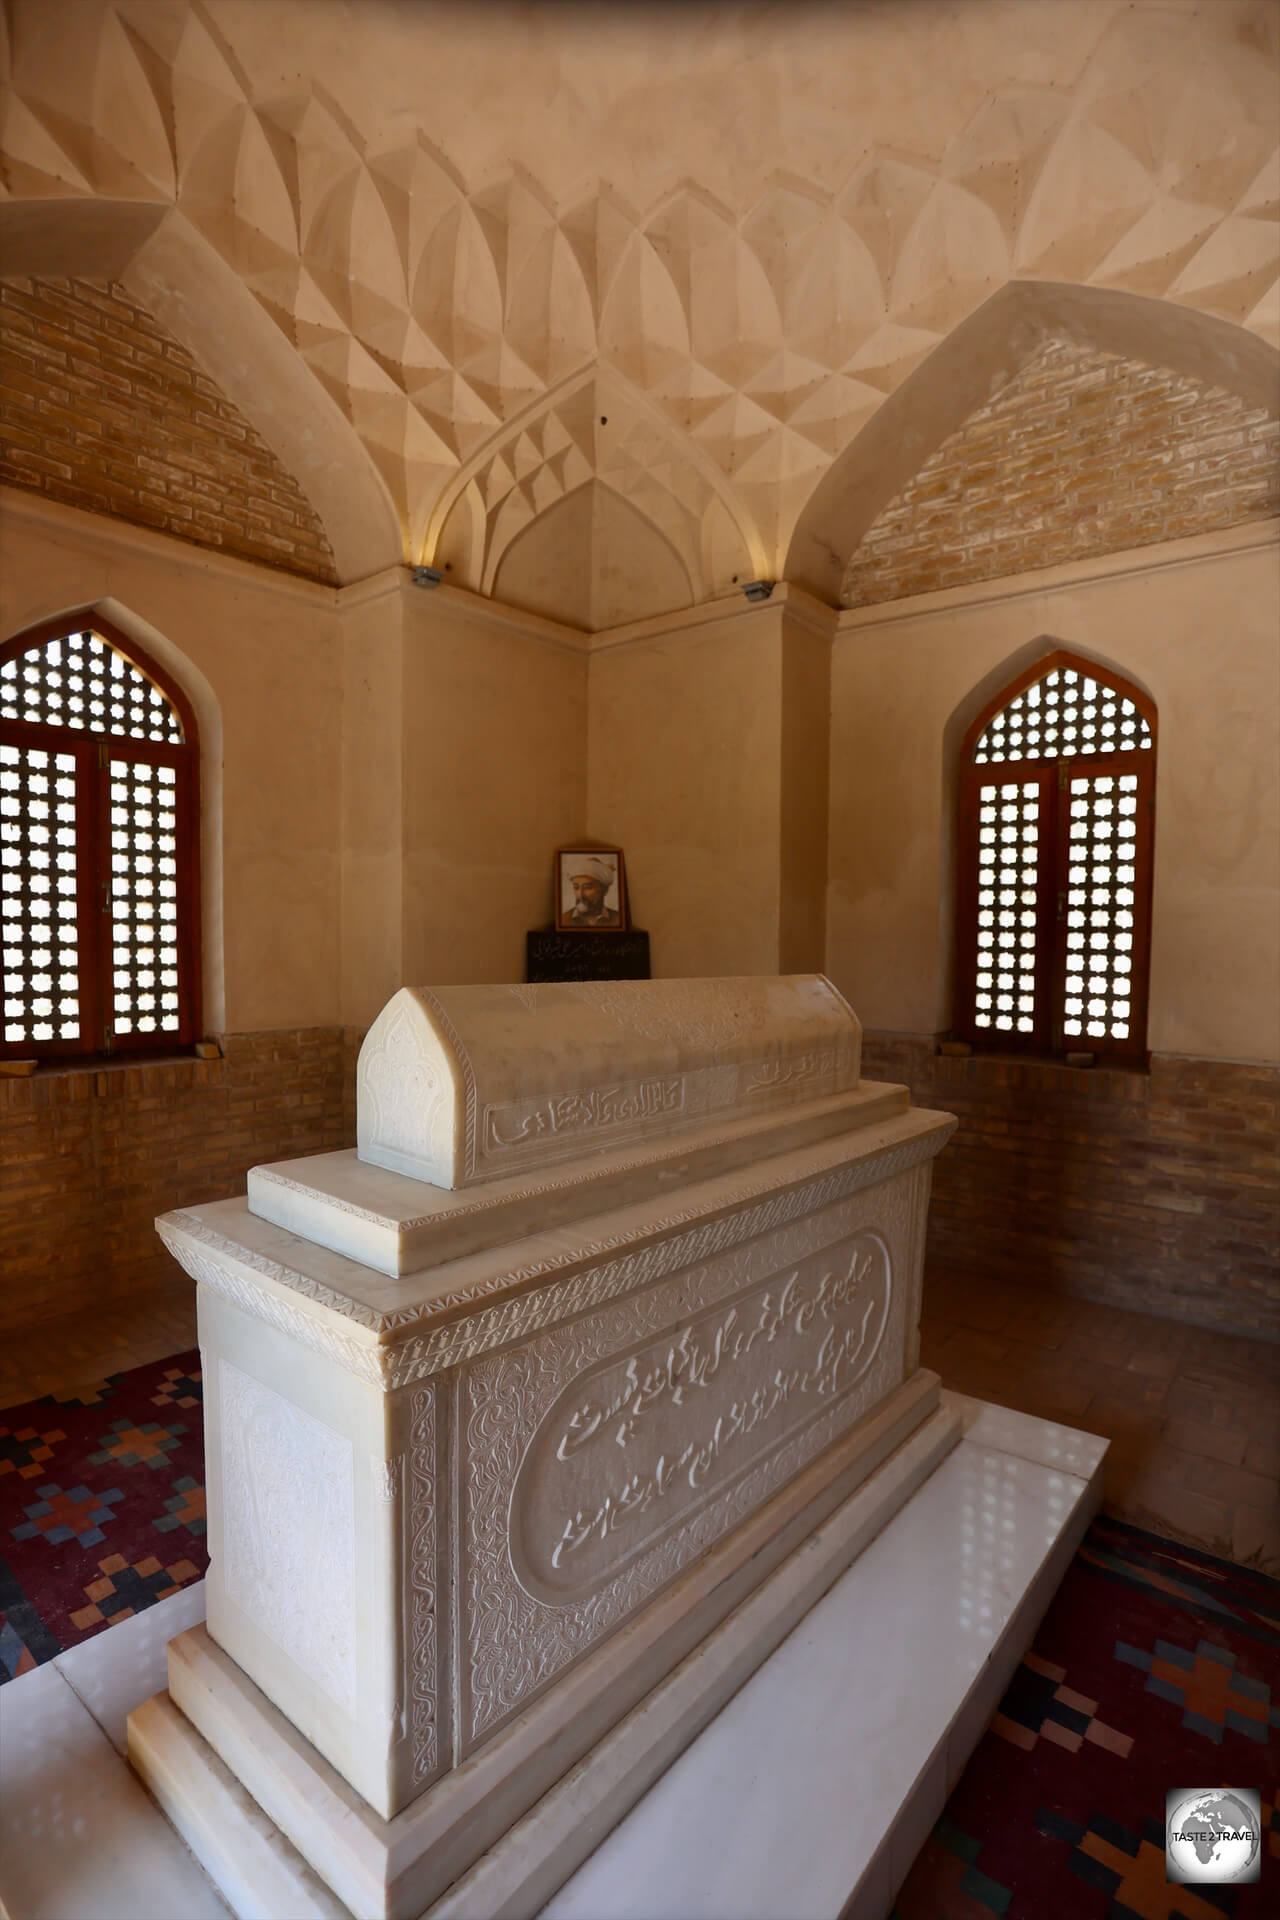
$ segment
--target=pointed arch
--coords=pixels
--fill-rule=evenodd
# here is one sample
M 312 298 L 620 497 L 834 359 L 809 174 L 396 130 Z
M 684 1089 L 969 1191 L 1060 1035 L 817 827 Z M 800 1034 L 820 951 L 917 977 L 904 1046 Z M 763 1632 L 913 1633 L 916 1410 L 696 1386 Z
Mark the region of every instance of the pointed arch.
M 0 1056 L 88 1057 L 188 1047 L 203 1031 L 200 862 L 200 738 L 195 708 L 178 680 L 148 650 L 93 607 L 33 625 L 0 644 L 0 859 L 3 863 L 4 1024 L 0 1032 Z
M 706 515 L 719 502 L 715 552 L 720 554 L 727 540 L 737 539 L 741 552 L 740 566 L 756 577 L 766 572 L 763 542 L 752 516 L 705 450 L 671 421 L 665 411 L 614 369 L 594 365 L 573 374 L 522 411 L 466 461 L 442 491 L 431 516 L 422 557 L 431 566 L 447 550 L 483 551 L 483 562 L 473 584 L 489 593 L 506 549 L 523 530 L 564 495 L 593 478 L 628 501 L 679 553 L 696 598 L 704 598 L 720 584 L 707 575 Z M 651 466 L 651 476 L 633 489 L 642 499 L 629 496 L 610 474 L 610 461 L 623 436 L 623 424 L 643 431 L 670 454 Z M 559 463 L 563 476 L 538 499 L 530 470 L 518 473 L 519 458 L 535 459 L 543 464 Z M 672 524 L 664 524 L 641 502 L 647 488 L 655 502 L 665 489 Z M 568 422 L 552 453 L 542 443 L 554 415 Z M 510 505 L 520 485 L 530 495 L 519 512 Z M 674 519 L 688 519 L 687 537 L 677 534 Z M 657 468 L 669 467 L 668 479 L 658 482 Z M 601 444 L 606 422 L 610 441 Z
M 964 729 L 956 781 L 955 1034 L 975 1045 L 1015 1052 L 1084 1052 L 1113 1061 L 1145 1062 L 1151 915 L 1157 715 L 1151 696 L 1119 672 L 1060 646 L 1040 642 L 1035 656 L 983 697 Z

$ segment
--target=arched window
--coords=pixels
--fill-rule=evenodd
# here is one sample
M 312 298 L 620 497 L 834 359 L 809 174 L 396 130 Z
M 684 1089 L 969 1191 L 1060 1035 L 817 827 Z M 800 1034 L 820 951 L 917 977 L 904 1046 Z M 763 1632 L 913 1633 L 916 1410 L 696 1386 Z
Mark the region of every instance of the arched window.
M 1101 1059 L 1138 1060 L 1145 1058 L 1156 732 L 1155 708 L 1139 688 L 1077 656 L 1059 650 L 1020 675 L 987 705 L 964 737 L 960 772 L 956 1036 L 1000 1051 L 1089 1052 Z
M 200 1034 L 197 839 L 198 769 L 195 718 L 183 694 L 135 643 L 93 614 L 28 631 L 0 646 L 0 941 L 3 951 L 4 1016 L 0 1055 L 49 1058 L 165 1050 L 193 1042 Z

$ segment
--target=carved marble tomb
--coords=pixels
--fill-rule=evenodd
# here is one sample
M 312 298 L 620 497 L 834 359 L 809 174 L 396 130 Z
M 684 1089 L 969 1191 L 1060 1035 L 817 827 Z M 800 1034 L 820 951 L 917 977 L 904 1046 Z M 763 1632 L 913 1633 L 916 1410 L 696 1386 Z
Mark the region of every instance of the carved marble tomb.
M 906 1088 L 860 1081 L 860 1024 L 822 976 L 401 990 L 372 1026 L 358 1060 L 358 1149 L 252 1170 L 246 1198 L 169 1213 L 157 1223 L 164 1242 L 199 1284 L 209 1511 L 208 1623 L 170 1643 L 168 1686 L 130 1719 L 132 1761 L 240 1913 L 256 1910 L 206 1806 L 226 1794 L 296 1862 L 299 1912 L 390 1920 L 469 1912 L 466 1873 L 573 1768 L 582 1775 L 572 1814 L 522 1846 L 528 1882 L 509 1912 L 535 1911 L 942 1459 L 959 1431 L 917 1359 L 921 1269 L 931 1164 L 956 1122 L 909 1106 Z

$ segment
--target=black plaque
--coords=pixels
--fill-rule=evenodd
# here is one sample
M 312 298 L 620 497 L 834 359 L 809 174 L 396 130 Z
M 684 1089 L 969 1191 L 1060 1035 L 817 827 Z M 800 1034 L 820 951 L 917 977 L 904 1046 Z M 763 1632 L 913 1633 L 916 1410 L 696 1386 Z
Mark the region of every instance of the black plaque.
M 624 932 L 530 930 L 527 934 L 526 978 L 529 983 L 635 979 L 650 978 L 649 937 L 646 931 L 632 929 Z

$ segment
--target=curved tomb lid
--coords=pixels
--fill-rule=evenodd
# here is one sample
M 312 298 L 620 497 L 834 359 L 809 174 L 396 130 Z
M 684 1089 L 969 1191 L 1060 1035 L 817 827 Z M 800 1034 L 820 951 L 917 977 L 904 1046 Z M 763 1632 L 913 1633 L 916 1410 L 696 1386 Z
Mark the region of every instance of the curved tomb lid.
M 857 1087 L 862 1029 L 846 1001 L 821 974 L 776 977 L 403 988 L 383 1009 L 364 1040 L 357 1067 L 357 1140 L 360 1159 L 452 1190 L 570 1162 L 729 1116 L 750 1117 Z

